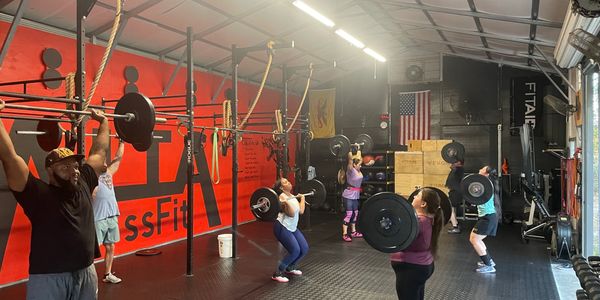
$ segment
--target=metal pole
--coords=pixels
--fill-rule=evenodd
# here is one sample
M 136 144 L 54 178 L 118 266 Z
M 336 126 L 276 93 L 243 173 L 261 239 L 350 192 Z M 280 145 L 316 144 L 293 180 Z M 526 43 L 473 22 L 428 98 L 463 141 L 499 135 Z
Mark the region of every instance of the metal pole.
M 237 128 L 237 119 L 238 91 L 237 87 L 238 83 L 238 72 L 239 62 L 237 59 L 237 48 L 234 43 L 232 46 L 232 79 L 233 99 L 231 99 L 232 129 L 231 135 L 233 139 L 232 150 L 232 258 L 237 258 L 237 231 L 238 223 L 237 219 L 238 189 L 238 172 L 237 143 L 238 139 L 236 130 Z
M 77 0 L 77 18 L 76 22 L 77 36 L 77 68 L 75 78 L 75 93 L 76 97 L 79 101 L 76 106 L 79 111 L 83 110 L 83 101 L 85 101 L 85 29 L 84 22 L 88 12 L 88 1 L 82 0 Z M 77 152 L 80 154 L 85 154 L 85 141 L 84 137 L 85 129 L 85 122 L 80 122 L 77 127 Z
M 288 76 L 287 71 L 285 63 L 282 67 L 283 97 L 282 95 L 281 106 L 282 121 L 283 133 L 283 150 L 280 167 L 282 168 L 282 176 L 287 179 L 288 175 L 288 153 L 289 135 L 287 131 L 287 109 L 288 87 Z M 277 178 L 280 176 L 278 171 Z
M 187 219 L 187 265 L 186 276 L 193 276 L 192 268 L 193 250 L 193 236 L 194 204 L 193 180 L 194 172 L 194 168 L 193 164 L 194 158 L 194 141 L 193 118 L 194 111 L 193 110 L 194 105 L 193 100 L 194 96 L 193 83 L 193 68 L 192 45 L 192 40 L 193 36 L 192 31 L 192 27 L 187 27 L 187 74 L 186 97 L 186 111 L 189 118 L 187 135 L 185 139 L 187 151 L 187 196 L 188 200 L 187 206 L 188 210 Z

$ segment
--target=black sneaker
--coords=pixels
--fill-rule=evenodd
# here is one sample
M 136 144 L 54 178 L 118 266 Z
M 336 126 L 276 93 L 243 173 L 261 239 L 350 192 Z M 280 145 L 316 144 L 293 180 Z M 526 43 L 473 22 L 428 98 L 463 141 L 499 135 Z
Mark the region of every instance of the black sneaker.
M 285 276 L 280 272 L 277 272 L 273 274 L 272 279 L 273 280 L 281 283 L 285 283 L 289 282 L 289 278 Z

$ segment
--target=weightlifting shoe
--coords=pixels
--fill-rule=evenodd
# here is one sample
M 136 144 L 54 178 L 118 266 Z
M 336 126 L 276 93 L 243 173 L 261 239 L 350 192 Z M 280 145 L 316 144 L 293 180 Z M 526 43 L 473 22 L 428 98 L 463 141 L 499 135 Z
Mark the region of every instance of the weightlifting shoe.
M 485 265 L 485 266 L 477 268 L 476 271 L 478 273 L 495 273 L 496 271 L 496 270 L 493 266 L 489 266 Z
M 457 234 L 461 233 L 461 229 L 457 226 L 458 227 L 453 227 L 447 230 L 449 231 L 446 231 L 450 234 Z
M 122 280 L 114 275 L 114 273 L 108 273 L 110 274 L 106 274 L 102 280 L 103 282 L 108 283 L 112 283 L 116 284 L 121 282 Z
M 343 235 L 342 239 L 346 242 L 352 242 L 352 238 L 351 237 L 347 235 Z
M 360 232 L 356 231 L 354 232 L 352 232 L 351 235 L 352 238 L 362 238 L 363 236 Z
M 293 269 L 286 269 L 285 273 L 288 274 L 297 276 L 301 276 L 303 274 L 302 271 L 299 270 L 295 268 L 291 268 Z
M 483 262 L 479 261 L 477 263 L 477 267 L 479 268 L 485 266 L 486 266 Z M 491 266 L 494 267 L 496 266 L 495 262 L 492 260 L 490 260 Z
M 289 278 L 288 278 L 285 276 L 280 272 L 277 272 L 273 274 L 272 279 L 273 280 L 278 282 L 283 283 L 289 282 Z

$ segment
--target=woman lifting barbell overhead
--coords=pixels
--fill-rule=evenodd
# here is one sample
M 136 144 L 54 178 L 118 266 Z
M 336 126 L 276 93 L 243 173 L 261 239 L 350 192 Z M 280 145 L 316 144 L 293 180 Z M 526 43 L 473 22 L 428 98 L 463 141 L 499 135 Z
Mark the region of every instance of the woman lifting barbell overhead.
M 496 273 L 495 263 L 492 259 L 483 240 L 488 236 L 495 236 L 498 224 L 498 222 L 494 202 L 494 192 L 487 202 L 477 206 L 478 214 L 478 220 L 473 229 L 470 235 L 470 241 L 475 251 L 482 261 L 478 262 L 476 272 L 481 273 Z M 487 177 L 491 179 L 497 175 L 497 171 L 489 166 L 484 166 L 479 170 L 479 174 Z
M 342 226 L 342 239 L 347 242 L 351 242 L 353 238 L 361 238 L 362 234 L 356 230 L 356 221 L 358 218 L 358 203 L 360 196 L 361 186 L 363 179 L 363 175 L 360 169 L 361 169 L 362 159 L 361 152 L 358 148 L 359 144 L 353 144 L 351 148 L 356 147 L 356 151 L 351 150 L 348 154 L 348 164 L 346 170 L 346 187 L 342 193 L 342 199 L 345 209 L 345 214 Z M 348 232 L 348 227 L 350 227 L 350 232 Z M 356 154 L 352 155 L 354 151 Z
M 419 233 L 408 248 L 402 251 L 391 254 L 390 258 L 392 267 L 396 275 L 396 290 L 399 299 L 405 300 L 424 299 L 425 283 L 430 278 L 434 271 L 434 260 L 437 256 L 438 244 L 438 240 L 443 224 L 444 216 L 440 204 L 441 200 L 436 191 L 428 188 L 422 188 L 413 200 L 412 205 L 417 214 L 419 227 Z
M 275 236 L 288 252 L 288 253 L 279 263 L 277 271 L 273 274 L 272 279 L 276 281 L 284 283 L 289 281 L 289 278 L 284 274 L 301 276 L 302 273 L 296 266 L 299 260 L 303 258 L 308 252 L 308 244 L 302 232 L 298 227 L 299 215 L 304 213 L 306 203 L 304 195 L 292 195 L 292 184 L 285 178 L 279 178 L 274 185 L 274 191 L 280 192 L 279 198 L 281 209 L 277 219 L 274 223 L 273 231 Z

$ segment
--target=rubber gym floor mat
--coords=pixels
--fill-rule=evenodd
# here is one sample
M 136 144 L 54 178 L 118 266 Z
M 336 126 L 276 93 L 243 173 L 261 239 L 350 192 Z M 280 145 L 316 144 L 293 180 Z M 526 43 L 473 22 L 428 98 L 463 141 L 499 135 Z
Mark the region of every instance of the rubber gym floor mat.
M 271 223 L 253 222 L 239 226 L 238 259 L 219 259 L 217 235 L 229 230 L 223 230 L 194 238 L 193 276 L 186 276 L 186 245 L 184 241 L 161 247 L 162 255 L 147 257 L 130 255 L 117 258 L 113 267 L 123 282 L 119 284 L 107 284 L 99 281 L 99 299 L 319 299 L 396 299 L 394 273 L 389 263 L 389 255 L 373 250 L 363 239 L 355 239 L 350 244 L 341 240 L 339 215 L 312 212 L 312 230 L 303 230 L 310 245 L 309 253 L 299 265 L 305 275 L 292 277 L 289 283 L 278 283 L 269 279 L 285 252 L 273 236 Z M 499 228 L 498 237 L 486 239 L 486 244 L 497 265 L 497 274 L 478 274 L 473 271 L 478 259 L 468 241 L 468 232 L 473 223 L 465 225 L 462 234 L 452 235 L 442 232 L 440 243 L 440 257 L 436 260 L 435 273 L 427 282 L 425 299 L 559 299 L 550 268 L 550 261 L 546 243 L 533 241 L 526 245 L 520 242 L 518 225 L 503 225 Z M 0 289 L 0 299 L 25 299 L 25 283 Z M 104 273 L 103 262 L 96 265 L 99 275 Z

